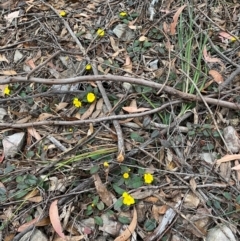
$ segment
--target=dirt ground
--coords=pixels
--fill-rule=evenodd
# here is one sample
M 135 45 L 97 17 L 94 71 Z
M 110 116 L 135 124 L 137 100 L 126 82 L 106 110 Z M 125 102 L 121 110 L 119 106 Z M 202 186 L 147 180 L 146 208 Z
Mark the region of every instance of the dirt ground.
M 47 0 L 11 1 L 1 0 L 0 5 L 0 240 L 9 241 L 44 240 L 55 241 L 65 240 L 134 241 L 189 241 L 240 240 L 239 225 L 240 195 L 240 142 L 239 138 L 240 92 L 240 39 L 240 3 L 236 0 L 168 0 L 134 0 L 81 0 Z

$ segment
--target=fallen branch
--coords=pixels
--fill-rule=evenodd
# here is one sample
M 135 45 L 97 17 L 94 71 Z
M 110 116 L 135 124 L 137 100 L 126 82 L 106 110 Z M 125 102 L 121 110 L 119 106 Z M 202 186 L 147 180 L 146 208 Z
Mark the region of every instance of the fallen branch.
M 72 78 L 62 79 L 51 79 L 33 78 L 31 77 L 28 81 L 25 77 L 17 76 L 13 77 L 9 77 L 5 79 L 0 79 L 0 84 L 8 84 L 20 82 L 30 82 L 46 84 L 52 85 L 57 84 L 71 84 L 83 82 L 98 81 L 104 81 L 125 82 L 151 87 L 157 89 L 161 89 L 165 92 L 176 97 L 178 97 L 184 100 L 197 102 L 203 102 L 204 99 L 206 103 L 227 108 L 236 110 L 240 110 L 240 105 L 236 103 L 232 103 L 227 101 L 224 101 L 207 97 L 202 98 L 193 94 L 183 93 L 185 92 L 180 91 L 168 86 L 163 86 L 162 84 L 156 83 L 152 81 L 139 78 L 126 77 L 113 75 L 97 75 L 93 76 L 89 75 L 87 76 L 80 76 Z
M 115 115 L 97 118 L 95 119 L 82 120 L 74 121 L 44 121 L 25 123 L 20 124 L 8 123 L 0 123 L 0 128 L 2 127 L 7 128 L 5 127 L 14 128 L 24 128 L 36 126 L 47 125 L 61 125 L 66 126 L 71 125 L 71 126 L 75 125 L 79 125 L 93 123 L 97 123 L 105 121 L 114 120 L 126 119 L 131 118 L 141 117 L 141 116 L 153 114 L 162 110 L 169 106 L 176 104 L 182 103 L 182 101 L 176 100 L 177 101 L 168 102 L 164 104 L 160 107 L 152 110 L 140 113 L 123 115 Z

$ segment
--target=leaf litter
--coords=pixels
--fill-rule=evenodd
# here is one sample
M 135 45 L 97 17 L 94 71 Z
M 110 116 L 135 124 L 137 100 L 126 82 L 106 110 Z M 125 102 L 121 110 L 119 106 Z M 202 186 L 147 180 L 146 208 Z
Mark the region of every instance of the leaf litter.
M 239 184 L 239 114 L 237 110 L 239 103 L 239 41 L 238 20 L 240 16 L 240 8 L 237 2 L 213 1 L 207 5 L 205 1 L 199 0 L 192 3 L 188 1 L 122 1 L 120 5 L 115 1 L 60 1 L 50 0 L 46 1 L 1 1 L 0 63 L 1 116 L 0 125 L 1 144 L 0 181 L 0 234 L 5 240 L 27 238 L 34 228 L 42 240 L 99 240 L 104 237 L 108 240 L 202 240 L 214 241 L 221 234 L 223 239 L 227 235 L 233 240 L 239 240 L 240 236 L 237 224 L 240 201 Z M 155 180 L 150 184 L 144 183 L 144 175 L 150 171 Z M 152 83 L 152 87 L 132 81 L 131 76 Z M 115 127 L 109 119 L 114 114 L 118 117 L 119 129 Z M 100 75 L 105 94 L 99 89 L 95 75 Z M 123 204 L 124 195 L 135 202 L 131 206 Z M 95 101 L 88 103 L 87 94 L 92 92 L 96 97 Z M 85 76 L 84 80 L 70 85 L 71 79 Z M 73 106 L 74 97 L 81 101 L 81 106 Z M 149 114 L 149 110 L 162 107 L 161 111 Z M 114 76 L 126 77 L 123 82 L 116 81 Z M 63 85 L 55 84 L 60 79 L 68 79 Z M 106 97 L 114 108 L 108 109 Z M 162 88 L 155 88 L 154 83 L 162 84 Z M 101 122 L 90 121 L 96 118 L 103 118 Z M 224 99 L 225 107 L 218 105 Z M 10 139 L 7 149 L 5 142 Z M 43 80 L 51 80 L 46 85 Z M 230 224 L 227 229 L 225 220 Z M 106 74 L 111 80 L 105 79 Z M 230 108 L 232 103 L 236 108 Z M 81 119 L 81 124 L 75 124 Z

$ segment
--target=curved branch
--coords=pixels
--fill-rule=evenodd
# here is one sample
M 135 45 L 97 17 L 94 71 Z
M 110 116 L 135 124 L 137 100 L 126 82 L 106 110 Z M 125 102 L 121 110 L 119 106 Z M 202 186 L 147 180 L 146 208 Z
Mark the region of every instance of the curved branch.
M 137 84 L 151 87 L 157 89 L 161 89 L 167 93 L 188 101 L 196 101 L 203 102 L 202 97 L 191 94 L 185 93 L 168 86 L 163 86 L 162 84 L 156 83 L 152 81 L 139 78 L 125 77 L 121 76 L 109 75 L 89 75 L 87 76 L 80 76 L 72 78 L 62 79 L 49 79 L 35 78 L 31 78 L 28 80 L 24 77 L 17 76 L 4 79 L 0 80 L 0 84 L 7 84 L 19 82 L 30 82 L 46 84 L 54 85 L 55 84 L 70 84 L 82 82 L 99 81 L 105 81 L 124 82 L 128 82 L 133 84 Z M 207 97 L 204 97 L 204 99 L 207 103 L 236 110 L 240 110 L 240 104 L 224 101 Z

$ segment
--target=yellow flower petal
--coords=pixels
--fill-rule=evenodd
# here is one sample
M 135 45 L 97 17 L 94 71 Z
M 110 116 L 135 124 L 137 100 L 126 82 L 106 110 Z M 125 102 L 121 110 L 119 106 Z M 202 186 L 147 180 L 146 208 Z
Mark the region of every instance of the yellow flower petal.
M 129 177 L 129 173 L 125 172 L 123 175 L 124 180 L 125 179 L 128 179 Z
M 73 105 L 78 108 L 80 108 L 82 105 L 81 101 L 79 99 L 75 97 L 73 100 Z
M 60 11 L 59 15 L 63 17 L 65 17 L 67 15 L 66 11 L 62 10 L 63 11 Z
M 135 203 L 135 201 L 133 197 L 129 194 L 126 192 L 125 192 L 122 194 L 123 198 L 123 204 L 127 205 L 128 206 L 129 206 Z
M 93 68 L 92 67 L 91 64 L 87 64 L 85 67 L 86 70 L 89 71 Z
M 146 184 L 151 184 L 152 183 L 154 179 L 153 175 L 149 173 L 145 173 L 144 176 L 144 180 Z
M 104 162 L 103 165 L 103 166 L 107 168 L 108 166 L 109 168 L 109 163 L 108 162 Z
M 91 92 L 87 94 L 87 101 L 90 103 L 94 102 L 96 98 L 96 95 L 93 93 Z
M 97 35 L 100 37 L 103 37 L 105 35 L 105 31 L 103 29 L 99 28 L 97 31 Z
M 122 17 L 126 17 L 127 16 L 127 12 L 125 12 L 123 11 L 118 14 Z
M 10 91 L 9 86 L 6 86 L 4 89 L 4 95 L 10 95 Z

